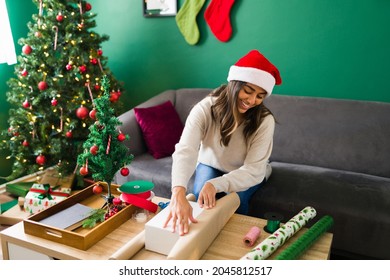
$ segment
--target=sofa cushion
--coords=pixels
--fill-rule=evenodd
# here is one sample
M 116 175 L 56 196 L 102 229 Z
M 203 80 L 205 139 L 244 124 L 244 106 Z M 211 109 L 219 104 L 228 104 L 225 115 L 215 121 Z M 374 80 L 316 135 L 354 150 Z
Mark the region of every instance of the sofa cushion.
M 175 109 L 170 100 L 155 106 L 144 108 L 134 108 L 135 116 L 142 131 L 145 142 L 149 152 L 153 157 L 157 159 L 172 155 L 174 151 L 175 145 L 179 140 L 183 129 L 183 125 Z
M 330 230 L 334 233 L 333 248 L 367 256 L 390 259 L 390 245 L 386 232 L 390 232 L 390 217 L 388 213 L 390 206 L 390 179 L 358 173 L 311 166 L 276 162 L 272 162 L 272 175 L 265 185 L 252 198 L 249 215 L 264 218 L 264 214 L 268 212 L 277 212 L 283 215 L 285 222 L 306 206 L 313 206 L 317 211 L 317 217 L 313 222 L 325 215 L 331 215 L 334 219 L 334 227 Z M 382 244 L 374 247 L 373 244 Z

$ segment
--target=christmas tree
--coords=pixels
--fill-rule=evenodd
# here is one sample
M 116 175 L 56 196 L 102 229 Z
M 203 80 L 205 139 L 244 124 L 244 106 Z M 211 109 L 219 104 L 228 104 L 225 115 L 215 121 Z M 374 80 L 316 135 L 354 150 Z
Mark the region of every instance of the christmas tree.
M 29 32 L 27 38 L 22 38 L 17 42 L 22 46 L 22 52 L 18 57 L 18 63 L 15 67 L 15 78 L 11 78 L 7 83 L 10 89 L 7 93 L 7 101 L 12 105 L 9 114 L 9 129 L 1 133 L 2 139 L 0 147 L 10 152 L 9 159 L 13 161 L 12 174 L 5 179 L 9 180 L 53 166 L 58 166 L 60 174 L 69 174 L 75 170 L 77 156 L 82 150 L 82 145 L 89 133 L 88 128 L 95 120 L 92 99 L 103 95 L 101 80 L 102 75 L 106 75 L 113 86 L 110 93 L 110 101 L 118 114 L 122 112 L 122 104 L 118 100 L 121 93 L 121 86 L 106 66 L 107 60 L 101 49 L 101 44 L 110 38 L 106 35 L 99 35 L 92 30 L 96 25 L 95 19 L 96 14 L 91 12 L 92 6 L 85 1 L 73 0 L 32 0 L 38 6 L 38 13 L 32 16 L 33 21 L 28 23 Z
M 120 132 L 117 128 L 121 123 L 114 113 L 115 112 L 111 106 L 109 91 L 109 80 L 105 75 L 102 80 L 102 84 L 105 92 L 102 96 L 93 101 L 96 112 L 96 120 L 94 124 L 89 127 L 90 133 L 87 139 L 83 144 L 84 152 L 78 156 L 77 161 L 78 166 L 80 166 L 79 173 L 83 176 L 90 174 L 95 181 L 104 181 L 108 186 L 108 194 L 106 198 L 108 203 L 112 202 L 113 197 L 111 193 L 111 183 L 115 175 L 119 170 L 123 176 L 129 175 L 129 169 L 125 166 L 131 163 L 133 159 L 133 155 L 129 153 L 128 149 L 122 142 L 130 137 Z

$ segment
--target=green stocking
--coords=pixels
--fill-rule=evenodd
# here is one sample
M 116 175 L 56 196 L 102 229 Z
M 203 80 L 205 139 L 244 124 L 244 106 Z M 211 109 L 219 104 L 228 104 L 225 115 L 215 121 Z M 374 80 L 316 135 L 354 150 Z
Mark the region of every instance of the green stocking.
M 183 5 L 178 12 L 176 16 L 176 22 L 180 31 L 184 37 L 187 43 L 191 45 L 195 45 L 198 41 L 200 36 L 199 30 L 196 22 L 196 18 L 198 14 L 205 2 L 205 0 L 186 0 Z

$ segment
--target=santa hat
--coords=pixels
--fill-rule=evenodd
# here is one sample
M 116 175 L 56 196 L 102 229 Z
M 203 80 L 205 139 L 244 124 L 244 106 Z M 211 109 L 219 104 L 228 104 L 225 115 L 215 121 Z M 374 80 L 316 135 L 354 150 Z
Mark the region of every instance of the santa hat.
M 227 80 L 230 81 L 234 80 L 246 82 L 256 85 L 264 89 L 267 93 L 267 97 L 271 94 L 274 86 L 282 83 L 281 79 L 280 74 L 277 68 L 266 58 L 257 50 L 253 50 L 240 59 L 232 66 L 230 68 Z

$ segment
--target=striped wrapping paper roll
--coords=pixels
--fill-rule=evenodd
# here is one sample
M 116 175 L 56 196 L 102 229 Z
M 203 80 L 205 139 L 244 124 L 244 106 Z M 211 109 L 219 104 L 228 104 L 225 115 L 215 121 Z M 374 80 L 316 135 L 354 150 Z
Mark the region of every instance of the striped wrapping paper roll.
M 267 258 L 288 240 L 292 236 L 304 226 L 306 225 L 309 220 L 313 219 L 316 215 L 316 211 L 313 207 L 307 206 L 285 224 L 263 241 L 252 249 L 251 251 L 241 258 L 241 260 L 263 260 Z
M 333 225 L 333 218 L 327 215 L 323 217 L 318 221 L 314 225 L 287 248 L 280 253 L 275 259 L 278 260 L 292 260 L 296 259 L 308 249 L 319 237 L 330 229 Z

